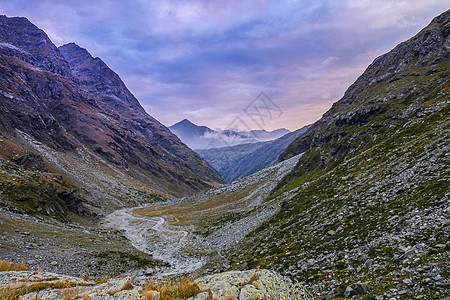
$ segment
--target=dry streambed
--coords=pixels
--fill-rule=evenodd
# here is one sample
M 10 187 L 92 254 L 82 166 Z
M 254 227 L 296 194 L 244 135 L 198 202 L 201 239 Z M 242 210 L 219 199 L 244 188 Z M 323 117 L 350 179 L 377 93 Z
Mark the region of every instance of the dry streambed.
M 171 265 L 159 270 L 155 270 L 154 276 L 171 274 L 190 273 L 202 267 L 208 260 L 210 256 L 238 242 L 279 209 L 279 204 L 287 195 L 267 201 L 268 194 L 284 175 L 291 170 L 298 160 L 299 155 L 288 160 L 263 170 L 240 180 L 188 198 L 177 199 L 169 203 L 158 203 L 143 207 L 118 210 L 106 217 L 102 223 L 105 228 L 122 231 L 134 247 L 141 251 L 151 255 L 156 259 L 168 262 Z

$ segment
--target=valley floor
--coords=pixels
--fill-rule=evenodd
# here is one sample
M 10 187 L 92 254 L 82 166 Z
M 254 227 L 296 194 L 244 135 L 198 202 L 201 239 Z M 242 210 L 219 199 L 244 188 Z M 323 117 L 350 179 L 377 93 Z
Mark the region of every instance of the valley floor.
M 190 197 L 178 199 L 168 202 L 155 203 L 136 208 L 118 210 L 105 218 L 101 224 L 104 228 L 122 231 L 125 235 L 138 250 L 152 255 L 156 259 L 168 262 L 171 265 L 164 269 L 155 270 L 155 275 L 161 275 L 187 273 L 197 271 L 211 259 L 221 257 L 221 252 L 231 247 L 241 240 L 280 208 L 280 198 L 266 201 L 270 192 L 284 175 L 291 170 L 298 160 L 300 156 L 295 157 L 237 181 Z
M 50 218 L 20 214 L 5 207 L 0 207 L 0 257 L 5 260 L 24 263 L 30 268 L 77 276 L 87 275 L 99 278 L 104 275 L 131 274 L 142 276 L 156 276 L 192 272 L 199 269 L 211 258 L 220 257 L 223 250 L 239 241 L 279 209 L 279 201 L 275 200 L 265 203 L 267 196 L 283 176 L 292 169 L 299 157 L 298 156 L 235 182 L 186 198 L 176 199 L 170 202 L 161 202 L 129 209 L 120 209 L 105 217 L 98 226 L 90 224 L 66 224 Z

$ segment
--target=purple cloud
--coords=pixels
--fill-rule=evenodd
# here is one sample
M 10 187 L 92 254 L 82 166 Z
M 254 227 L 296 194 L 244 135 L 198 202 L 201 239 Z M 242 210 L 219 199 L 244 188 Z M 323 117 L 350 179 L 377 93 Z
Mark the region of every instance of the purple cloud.
M 242 116 L 244 107 L 262 91 L 266 92 L 284 112 L 281 117 L 265 125 L 265 129 L 286 128 L 295 129 L 317 120 L 359 75 L 373 59 L 416 33 L 434 17 L 449 8 L 447 1 L 389 1 L 292 1 L 189 1 L 185 0 L 165 1 L 136 0 L 132 1 L 95 1 L 81 0 L 53 1 L 0 0 L 0 13 L 10 16 L 24 16 L 44 30 L 57 46 L 72 41 L 89 50 L 92 55 L 100 57 L 119 74 L 149 113 L 168 126 L 186 117 L 197 124 L 224 128 L 238 116 Z

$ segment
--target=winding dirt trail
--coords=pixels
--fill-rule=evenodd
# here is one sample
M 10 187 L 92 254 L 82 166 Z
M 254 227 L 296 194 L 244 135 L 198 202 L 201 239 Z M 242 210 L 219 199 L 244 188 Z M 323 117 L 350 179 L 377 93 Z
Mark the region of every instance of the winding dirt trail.
M 129 239 L 134 247 L 141 251 L 152 255 L 154 258 L 171 263 L 168 268 L 158 275 L 167 275 L 191 272 L 203 266 L 206 262 L 206 258 L 190 256 L 186 254 L 181 250 L 186 243 L 187 238 L 190 234 L 190 230 L 179 226 L 169 226 L 163 217 L 152 217 L 137 215 L 131 212 L 137 208 L 120 209 L 105 217 L 104 222 L 104 227 L 123 231 L 125 236 Z
M 134 247 L 141 251 L 151 255 L 155 258 L 170 263 L 170 267 L 155 275 L 166 275 L 193 272 L 206 264 L 211 254 L 224 250 L 240 241 L 250 232 L 279 210 L 280 204 L 287 195 L 266 201 L 271 191 L 276 185 L 293 167 L 302 154 L 234 182 L 187 198 L 177 199 L 171 202 L 155 203 L 140 207 L 121 209 L 105 217 L 103 223 L 104 227 L 122 231 Z M 229 218 L 237 214 L 238 218 Z

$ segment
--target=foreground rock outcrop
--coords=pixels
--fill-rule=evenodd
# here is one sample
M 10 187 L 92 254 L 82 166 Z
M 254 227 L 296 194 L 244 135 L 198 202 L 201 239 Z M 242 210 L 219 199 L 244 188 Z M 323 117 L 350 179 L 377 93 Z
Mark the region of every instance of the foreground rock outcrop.
M 280 300 L 303 299 L 313 299 L 304 287 L 288 278 L 272 271 L 266 270 L 250 270 L 248 271 L 231 271 L 219 274 L 211 275 L 197 279 L 196 282 L 201 290 L 210 290 L 210 292 L 203 292 L 204 297 L 208 296 L 208 298 L 202 298 L 201 293 L 192 299 L 196 300 L 205 299 L 237 299 L 241 300 L 254 299 L 275 299 Z
M 48 300 L 83 299 L 96 300 L 141 299 L 182 299 L 181 292 L 173 292 L 172 295 L 177 295 L 168 298 L 164 290 L 149 290 L 146 286 L 147 281 L 129 277 L 112 279 L 105 281 L 99 282 L 47 272 L 19 271 L 0 272 L 0 297 L 9 298 L 12 294 L 22 300 L 29 300 L 33 299 Z M 268 270 L 251 270 L 247 271 L 234 271 L 202 277 L 190 284 L 196 288 L 195 294 L 187 299 L 193 300 L 226 299 L 246 300 L 253 299 L 275 299 L 280 300 L 313 299 L 304 287 L 288 278 Z

